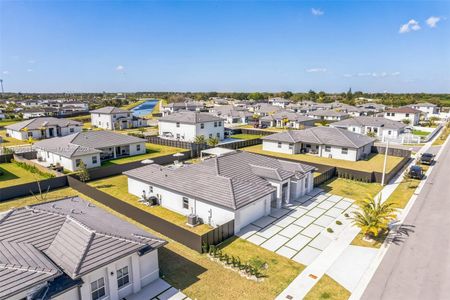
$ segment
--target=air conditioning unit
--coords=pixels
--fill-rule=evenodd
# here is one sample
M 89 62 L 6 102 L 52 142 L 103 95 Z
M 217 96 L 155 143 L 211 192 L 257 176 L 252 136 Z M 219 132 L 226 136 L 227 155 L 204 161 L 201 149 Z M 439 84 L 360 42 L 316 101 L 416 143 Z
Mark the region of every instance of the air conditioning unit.
M 188 214 L 187 220 L 187 224 L 191 226 L 196 226 L 198 223 L 198 216 L 194 214 L 190 214 L 189 216 Z

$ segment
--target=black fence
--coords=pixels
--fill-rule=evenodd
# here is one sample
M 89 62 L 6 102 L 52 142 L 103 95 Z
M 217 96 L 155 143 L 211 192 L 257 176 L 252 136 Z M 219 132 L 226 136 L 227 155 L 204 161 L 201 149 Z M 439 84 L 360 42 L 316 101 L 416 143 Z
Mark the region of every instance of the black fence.
M 131 219 L 168 237 L 198 252 L 202 253 L 202 246 L 204 242 L 215 245 L 234 235 L 234 220 L 216 228 L 202 235 L 199 235 L 176 225 L 157 216 L 151 214 L 134 206 L 114 197 L 84 183 L 68 175 L 68 183 L 70 187 L 92 198 L 106 206 Z
M 13 160 L 13 155 L 12 153 L 10 154 L 6 154 L 0 155 L 0 163 L 7 163 L 11 162 L 12 158 Z
M 387 183 L 398 173 L 406 167 L 408 163 L 413 159 L 409 157 L 404 157 L 400 163 L 392 169 L 389 173 L 385 174 L 385 183 Z M 382 181 L 382 176 L 383 176 L 382 172 L 374 172 L 374 181 L 377 182 L 381 183 Z
M 314 178 L 314 187 L 316 187 L 333 178 L 336 176 L 336 167 L 330 167 L 328 170 L 315 177 Z
M 411 151 L 409 150 L 398 148 L 393 147 L 389 147 L 388 150 L 388 154 L 389 156 L 404 157 L 411 157 Z M 380 146 L 372 146 L 371 152 L 373 153 L 382 154 L 384 155 L 386 152 L 386 147 Z
M 251 146 L 257 145 L 262 143 L 262 140 L 259 138 L 255 138 L 257 139 L 242 140 L 226 143 L 218 145 L 218 147 L 230 149 L 238 149 Z
M 243 134 L 260 135 L 264 136 L 271 135 L 277 133 L 278 133 L 278 131 L 274 131 L 258 129 L 245 128 L 241 128 L 239 129 L 234 129 L 237 130 L 241 130 L 239 131 Z
M 67 176 L 62 176 L 58 177 L 41 180 L 40 181 L 11 186 L 10 187 L 0 188 L 0 202 L 9 200 L 14 198 L 30 196 L 33 194 L 39 194 L 40 189 L 44 193 L 55 189 L 68 186 Z
M 149 143 L 150 143 L 167 146 L 180 148 L 187 149 L 191 151 L 191 157 L 196 157 L 200 156 L 201 149 L 202 150 L 204 150 L 209 148 L 207 144 L 205 143 L 202 144 L 176 140 L 164 139 L 157 136 L 150 136 L 146 137 L 146 138 Z

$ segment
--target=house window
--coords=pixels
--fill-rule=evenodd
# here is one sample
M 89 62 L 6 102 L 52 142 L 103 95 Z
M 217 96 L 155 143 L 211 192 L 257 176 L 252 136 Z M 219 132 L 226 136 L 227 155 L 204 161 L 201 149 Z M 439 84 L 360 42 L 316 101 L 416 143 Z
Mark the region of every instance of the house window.
M 149 192 L 152 193 L 153 193 L 153 186 L 149 186 Z
M 180 123 L 178 121 L 176 124 L 177 129 L 179 126 L 180 128 Z
M 180 134 L 178 132 L 176 135 L 177 140 L 178 139 L 180 139 Z
M 81 159 L 76 159 L 76 167 L 79 167 L 81 163 Z
M 392 131 L 390 129 L 388 132 L 388 135 L 391 135 Z
M 280 142 L 278 142 L 278 148 L 281 148 L 282 147 L 282 143 Z
M 141 150 L 141 145 L 139 144 L 137 145 L 136 146 L 136 150 L 139 151 Z
M 289 145 L 289 149 L 293 149 L 294 145 L 295 144 L 291 143 Z
M 33 133 L 32 132 L 28 132 L 28 137 L 33 137 Z
M 97 156 L 92 156 L 92 162 L 93 164 L 97 164 Z
M 218 123 L 219 128 L 221 125 L 222 127 L 222 124 L 220 120 Z
M 129 283 L 129 279 L 128 266 L 125 266 L 125 267 L 118 270 L 117 271 L 117 278 L 118 288 L 120 288 L 124 286 Z
M 405 116 L 408 117 L 409 117 L 409 113 L 406 113 Z
M 355 130 L 357 129 L 353 127 L 352 130 L 353 128 L 353 132 L 357 131 Z
M 395 113 L 391 113 L 391 116 L 395 116 Z
M 331 146 L 327 145 L 325 147 L 325 152 L 331 152 Z
M 218 133 L 216 134 L 217 138 L 221 139 L 220 138 L 220 133 Z
M 214 127 L 217 127 L 217 122 L 214 122 Z
M 200 125 L 201 129 L 204 129 L 204 123 L 201 123 Z
M 189 209 L 189 199 L 187 197 L 183 197 L 183 208 L 185 209 Z
M 74 128 L 70 128 L 69 130 L 71 134 L 72 133 L 74 132 Z
M 344 154 L 348 154 L 348 148 L 342 148 L 341 153 Z
M 105 288 L 104 279 L 103 277 L 93 282 L 91 282 L 91 292 L 92 300 L 95 300 L 103 298 L 105 295 Z

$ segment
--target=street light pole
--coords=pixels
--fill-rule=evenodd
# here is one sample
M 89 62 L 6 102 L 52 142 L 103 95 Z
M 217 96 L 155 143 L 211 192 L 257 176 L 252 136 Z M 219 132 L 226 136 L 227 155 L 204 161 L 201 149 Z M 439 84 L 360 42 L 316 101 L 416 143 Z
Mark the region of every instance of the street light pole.
M 386 145 L 384 161 L 382 177 L 381 186 L 384 186 L 385 184 L 385 177 L 387 161 L 388 152 L 389 144 L 389 140 L 387 140 L 387 144 Z

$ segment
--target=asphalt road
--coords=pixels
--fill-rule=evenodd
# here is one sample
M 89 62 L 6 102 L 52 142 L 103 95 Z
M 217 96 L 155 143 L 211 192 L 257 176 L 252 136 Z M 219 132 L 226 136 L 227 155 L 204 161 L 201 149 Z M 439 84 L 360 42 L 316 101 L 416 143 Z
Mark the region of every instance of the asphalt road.
M 361 299 L 387 299 L 391 300 L 406 299 L 410 300 L 415 299 L 450 299 L 450 143 L 447 143 L 446 147 L 406 219 L 403 228 L 403 234 L 392 244 L 364 293 Z
M 440 158 L 403 224 L 403 232 L 389 249 L 364 293 L 361 299 L 387 299 L 392 300 L 411 299 L 450 299 L 450 143 L 447 144 Z

